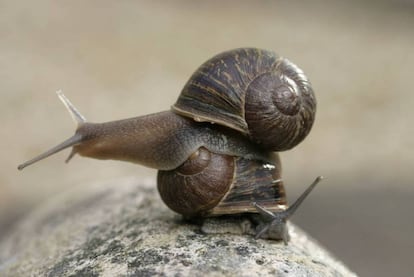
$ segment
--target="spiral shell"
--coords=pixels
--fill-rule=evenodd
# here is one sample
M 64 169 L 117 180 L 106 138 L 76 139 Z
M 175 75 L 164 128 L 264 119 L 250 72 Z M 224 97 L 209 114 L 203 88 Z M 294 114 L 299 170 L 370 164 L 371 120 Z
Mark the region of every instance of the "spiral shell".
M 198 216 L 213 216 L 229 214 L 252 213 L 258 213 L 251 203 L 256 202 L 272 211 L 278 211 L 286 209 L 286 197 L 283 182 L 272 182 L 280 178 L 281 172 L 280 161 L 278 155 L 274 155 L 272 164 L 267 164 L 263 162 L 239 157 L 217 154 L 212 152 L 201 146 L 189 159 L 176 169 L 168 171 L 159 170 L 157 181 L 160 196 L 169 208 L 176 212 L 189 217 Z
M 203 121 L 220 124 L 239 131 L 267 149 L 274 151 L 280 151 L 290 149 L 302 141 L 310 131 L 314 121 L 316 109 L 316 100 L 310 84 L 302 70 L 288 60 L 277 55 L 270 51 L 252 48 L 241 48 L 222 53 L 210 59 L 199 67 L 184 87 L 176 103 L 172 106 L 172 110 L 177 113 L 192 118 L 197 121 Z

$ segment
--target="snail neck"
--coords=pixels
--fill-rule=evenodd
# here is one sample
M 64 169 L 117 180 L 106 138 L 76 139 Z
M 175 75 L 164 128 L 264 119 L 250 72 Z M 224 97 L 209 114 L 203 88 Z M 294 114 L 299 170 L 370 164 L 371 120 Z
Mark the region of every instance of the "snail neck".
M 76 154 L 87 157 L 98 159 L 109 159 L 133 162 L 154 168 L 169 168 L 173 166 L 178 166 L 174 162 L 164 158 L 159 148 L 165 148 L 166 144 L 169 140 L 169 133 L 173 131 L 180 130 L 182 126 L 187 124 L 185 120 L 180 119 L 169 111 L 144 116 L 121 120 L 102 123 L 95 123 L 83 122 L 79 124 L 74 135 L 63 142 L 28 161 L 18 166 L 19 170 L 72 146 L 73 148 L 66 162 L 67 162 Z M 160 164 L 165 161 L 166 164 Z M 160 153 L 157 157 L 156 153 Z
M 162 156 L 158 156 L 157 153 L 162 153 L 161 146 L 166 147 L 166 143 L 169 141 L 170 133 L 183 127 L 183 120 L 177 120 L 177 116 L 168 111 L 154 114 L 103 123 L 86 123 L 80 126 L 76 132 L 82 136 L 82 142 L 73 146 L 73 152 L 83 156 L 98 159 L 107 159 L 125 161 L 131 162 L 154 168 L 165 167 L 159 164 L 162 163 Z

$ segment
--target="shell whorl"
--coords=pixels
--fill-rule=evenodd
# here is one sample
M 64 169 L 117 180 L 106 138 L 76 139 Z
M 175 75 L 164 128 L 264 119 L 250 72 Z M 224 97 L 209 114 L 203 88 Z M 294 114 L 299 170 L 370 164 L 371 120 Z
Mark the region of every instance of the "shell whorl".
M 188 216 L 200 215 L 216 206 L 229 189 L 234 177 L 234 158 L 230 156 L 216 154 L 209 151 L 205 148 L 200 148 L 190 156 L 188 160 L 175 170 L 166 171 L 158 170 L 157 182 L 160 195 L 169 208 L 178 213 Z
M 222 53 L 205 62 L 192 76 L 183 89 L 179 98 L 172 108 L 174 112 L 190 117 L 197 121 L 204 121 L 216 123 L 240 131 L 265 148 L 274 151 L 280 151 L 292 148 L 304 139 L 309 132 L 314 122 L 316 107 L 316 102 L 314 94 L 309 82 L 302 70 L 288 60 L 266 50 L 250 48 L 241 48 Z
M 187 217 L 202 216 L 212 216 L 247 213 L 258 213 L 252 202 L 256 202 L 272 211 L 280 211 L 286 208 L 286 197 L 283 183 L 281 180 L 281 163 L 277 153 L 273 153 L 271 163 L 239 157 L 219 154 L 212 152 L 202 146 L 188 158 L 182 165 L 175 169 L 166 171 L 162 170 L 158 171 L 157 184 L 160 195 L 165 204 L 174 211 Z

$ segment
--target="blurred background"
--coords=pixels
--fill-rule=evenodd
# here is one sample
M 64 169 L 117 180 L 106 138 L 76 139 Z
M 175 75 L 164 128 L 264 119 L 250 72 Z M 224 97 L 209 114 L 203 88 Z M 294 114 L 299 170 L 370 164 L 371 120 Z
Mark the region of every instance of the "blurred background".
M 0 5 L 0 134 L 1 147 L 0 166 L 0 239 L 21 218 L 38 204 L 76 185 L 133 175 L 154 178 L 156 171 L 126 163 L 75 158 L 66 166 L 64 160 L 70 151 L 65 151 L 19 173 L 17 165 L 72 135 L 75 127 L 67 112 L 56 96 L 54 91 L 61 89 L 90 121 L 98 122 L 131 117 L 168 109 L 175 101 L 181 89 L 194 70 L 207 59 L 222 51 L 237 47 L 252 46 L 273 50 L 298 64 L 309 77 L 317 94 L 318 108 L 316 123 L 308 138 L 294 149 L 281 154 L 289 199 L 293 201 L 318 174 L 326 177 L 292 220 L 306 230 L 358 274 L 372 276 L 408 276 L 414 273 L 412 254 L 414 250 L 413 181 L 414 157 L 413 121 L 414 37 L 414 1 L 207 1 L 35 1 L 2 1 Z

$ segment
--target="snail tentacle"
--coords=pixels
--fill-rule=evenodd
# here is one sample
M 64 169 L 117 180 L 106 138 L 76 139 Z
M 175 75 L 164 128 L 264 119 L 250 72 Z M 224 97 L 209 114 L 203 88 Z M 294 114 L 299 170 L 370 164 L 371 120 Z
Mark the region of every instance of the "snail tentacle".
M 260 205 L 256 202 L 251 203 L 257 210 L 266 222 L 263 226 L 260 227 L 255 236 L 256 239 L 261 238 L 264 234 L 269 233 L 268 236 L 282 239 L 286 245 L 289 239 L 286 228 L 282 228 L 285 226 L 287 220 L 294 214 L 298 207 L 302 204 L 305 199 L 315 187 L 323 178 L 323 176 L 318 176 L 313 182 L 300 196 L 289 208 L 283 211 L 277 212 L 272 212 Z

